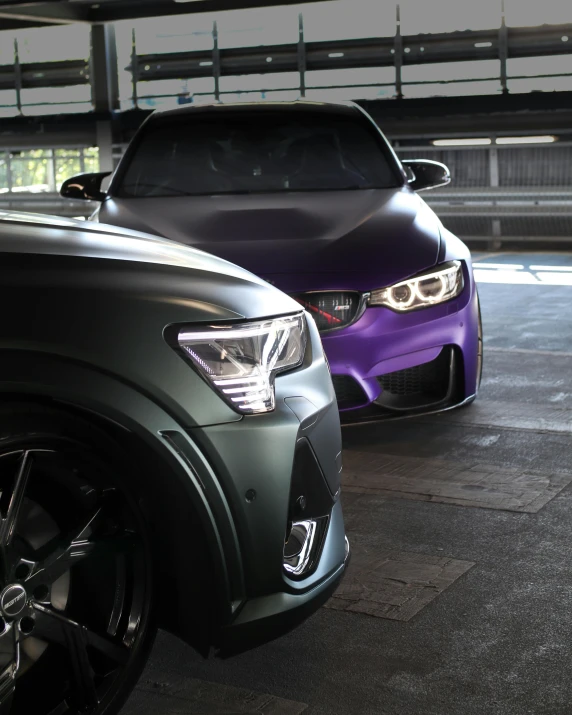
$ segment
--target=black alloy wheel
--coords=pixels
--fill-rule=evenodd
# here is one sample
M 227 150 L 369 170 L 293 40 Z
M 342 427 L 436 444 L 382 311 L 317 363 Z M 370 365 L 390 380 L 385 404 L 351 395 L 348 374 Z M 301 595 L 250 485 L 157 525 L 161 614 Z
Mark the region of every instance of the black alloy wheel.
M 141 510 L 126 488 L 128 469 L 107 437 L 76 419 L 45 410 L 10 413 L 2 410 L 0 418 L 0 715 L 60 715 L 80 713 L 111 715 L 118 712 L 135 683 L 146 660 L 155 632 L 152 604 L 151 555 Z

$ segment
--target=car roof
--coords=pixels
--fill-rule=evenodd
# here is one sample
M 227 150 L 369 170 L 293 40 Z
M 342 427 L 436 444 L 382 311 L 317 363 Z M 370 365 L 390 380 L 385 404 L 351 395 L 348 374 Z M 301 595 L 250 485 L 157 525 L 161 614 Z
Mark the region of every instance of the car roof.
M 148 121 L 168 117 L 178 117 L 184 114 L 241 112 L 254 111 L 263 113 L 270 112 L 281 112 L 288 110 L 303 113 L 318 112 L 326 114 L 337 115 L 355 116 L 356 112 L 364 112 L 357 104 L 350 101 L 328 102 L 315 101 L 306 99 L 300 99 L 291 101 L 281 101 L 265 100 L 238 102 L 227 102 L 215 101 L 196 104 L 188 104 L 168 109 L 157 109 L 149 116 Z

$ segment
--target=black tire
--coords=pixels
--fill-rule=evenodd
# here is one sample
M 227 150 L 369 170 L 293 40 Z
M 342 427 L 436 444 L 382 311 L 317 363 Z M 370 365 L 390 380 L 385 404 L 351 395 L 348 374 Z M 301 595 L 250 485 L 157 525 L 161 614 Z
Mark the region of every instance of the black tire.
M 0 406 L 0 557 L 0 712 L 4 715 L 62 715 L 82 712 L 92 715 L 117 715 L 135 685 L 147 660 L 156 632 L 153 594 L 152 551 L 140 496 L 133 488 L 134 465 L 107 435 L 87 422 L 65 413 L 36 406 Z M 21 640 L 18 646 L 13 643 L 16 632 Z

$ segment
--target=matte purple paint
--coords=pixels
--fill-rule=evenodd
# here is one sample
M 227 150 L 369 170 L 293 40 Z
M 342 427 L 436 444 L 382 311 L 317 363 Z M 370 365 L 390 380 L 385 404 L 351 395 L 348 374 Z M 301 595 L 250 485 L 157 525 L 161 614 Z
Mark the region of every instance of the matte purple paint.
M 397 189 L 234 196 L 147 198 L 143 200 L 110 198 L 101 205 L 99 220 L 121 226 L 152 232 L 189 244 L 238 264 L 269 281 L 287 293 L 322 290 L 354 290 L 365 292 L 392 284 L 446 260 L 460 259 L 465 262 L 463 293 L 453 301 L 409 313 L 397 313 L 385 307 L 369 307 L 357 322 L 345 328 L 321 335 L 333 374 L 349 374 L 360 383 L 370 402 L 378 398 L 380 387 L 375 376 L 429 362 L 437 356 L 444 345 L 458 345 L 463 357 L 465 399 L 477 391 L 477 299 L 468 250 L 461 241 L 443 228 L 433 211 L 408 186 Z

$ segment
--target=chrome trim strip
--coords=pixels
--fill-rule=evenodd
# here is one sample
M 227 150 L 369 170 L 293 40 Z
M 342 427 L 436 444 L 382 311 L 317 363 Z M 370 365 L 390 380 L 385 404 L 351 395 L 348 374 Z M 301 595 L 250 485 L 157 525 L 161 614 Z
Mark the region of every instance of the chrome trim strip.
M 312 556 L 317 527 L 317 520 L 307 520 L 303 521 L 293 522 L 287 545 L 293 534 L 297 536 L 301 544 L 300 550 L 288 557 L 284 553 L 284 569 L 290 574 L 297 576 L 303 573 L 307 568 L 310 562 Z

